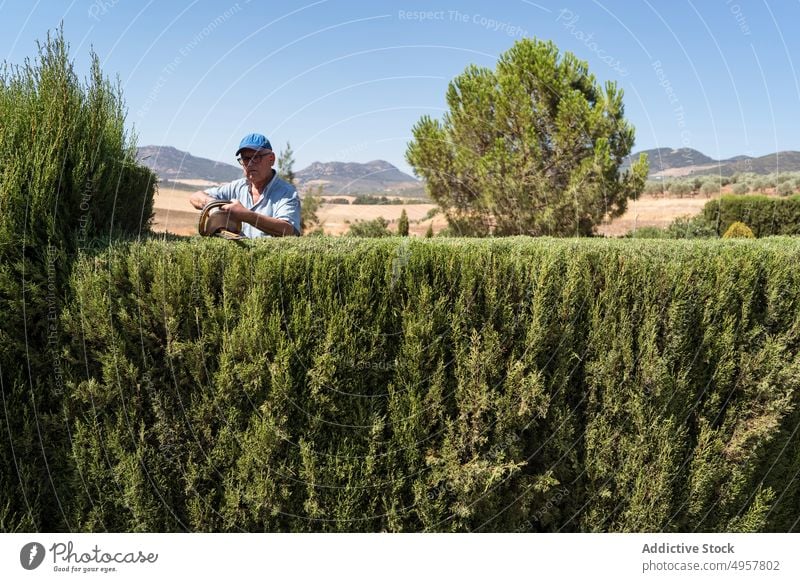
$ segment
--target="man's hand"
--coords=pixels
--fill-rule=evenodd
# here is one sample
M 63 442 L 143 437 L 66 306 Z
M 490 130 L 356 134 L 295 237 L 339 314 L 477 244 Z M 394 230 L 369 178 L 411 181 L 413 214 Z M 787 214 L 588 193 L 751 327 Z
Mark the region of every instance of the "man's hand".
M 242 221 L 243 222 L 249 222 L 248 218 L 252 218 L 251 215 L 254 214 L 241 204 L 237 199 L 223 206 L 219 209 L 224 212 L 228 212 L 233 219 Z
M 207 194 L 203 191 L 196 191 L 190 195 L 189 200 L 191 204 L 194 208 L 198 210 L 202 210 L 207 204 L 216 200 L 212 197 Z

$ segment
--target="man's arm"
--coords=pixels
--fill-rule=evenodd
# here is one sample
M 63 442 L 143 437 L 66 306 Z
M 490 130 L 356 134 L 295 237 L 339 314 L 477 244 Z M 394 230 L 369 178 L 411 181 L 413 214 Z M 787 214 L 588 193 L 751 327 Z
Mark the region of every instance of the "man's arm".
M 299 236 L 292 225 L 286 220 L 265 216 L 248 210 L 249 215 L 252 215 L 253 221 L 249 220 L 243 220 L 256 228 L 264 232 L 273 236 Z
M 196 191 L 190 195 L 189 200 L 192 205 L 195 209 L 202 210 L 207 204 L 218 199 L 212 197 L 203 191 Z
M 273 236 L 299 236 L 294 227 L 291 223 L 285 220 L 277 218 L 269 217 L 247 209 L 239 201 L 232 201 L 231 203 L 221 208 L 221 210 L 229 212 L 232 218 L 245 222 L 262 231 Z

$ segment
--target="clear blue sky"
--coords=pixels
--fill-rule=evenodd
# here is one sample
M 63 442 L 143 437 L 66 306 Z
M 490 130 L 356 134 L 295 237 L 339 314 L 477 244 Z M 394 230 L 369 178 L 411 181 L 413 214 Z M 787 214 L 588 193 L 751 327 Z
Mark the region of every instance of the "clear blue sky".
M 424 114 L 441 117 L 447 83 L 470 63 L 493 67 L 499 55 L 524 35 L 547 39 L 585 60 L 599 80 L 616 80 L 625 92 L 626 114 L 636 128 L 636 149 L 689 146 L 718 159 L 740 154 L 758 155 L 800 147 L 800 34 L 800 0 L 619 0 L 591 1 L 507 0 L 502 2 L 402 1 L 347 2 L 343 0 L 264 2 L 260 0 L 158 2 L 151 0 L 0 1 L 0 59 L 17 64 L 36 53 L 36 42 L 62 22 L 78 71 L 86 72 L 91 47 L 100 55 L 105 73 L 121 78 L 130 123 L 139 137 L 139 145 L 171 145 L 196 155 L 231 162 L 240 137 L 254 130 L 268 135 L 276 149 L 291 141 L 299 170 L 314 161 L 366 161 L 383 158 L 409 172 L 403 157 L 413 124 Z

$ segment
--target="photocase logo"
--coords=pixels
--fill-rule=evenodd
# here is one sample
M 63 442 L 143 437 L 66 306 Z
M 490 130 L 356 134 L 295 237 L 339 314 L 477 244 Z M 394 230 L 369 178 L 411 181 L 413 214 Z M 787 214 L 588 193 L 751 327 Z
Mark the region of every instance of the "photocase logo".
M 27 570 L 33 570 L 40 566 L 45 557 L 45 549 L 42 544 L 35 542 L 31 542 L 24 545 L 20 553 L 20 562 L 23 568 Z

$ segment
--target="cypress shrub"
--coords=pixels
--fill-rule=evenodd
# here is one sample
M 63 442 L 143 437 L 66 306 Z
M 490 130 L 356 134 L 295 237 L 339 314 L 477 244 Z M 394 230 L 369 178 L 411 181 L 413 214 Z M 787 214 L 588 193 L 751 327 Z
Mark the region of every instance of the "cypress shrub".
M 94 54 L 89 79 L 81 82 L 75 74 L 61 30 L 39 46 L 38 57 L 18 67 L 5 63 L 0 70 L 0 311 L 0 380 L 5 414 L 0 417 L 0 461 L 5 469 L 0 476 L 0 530 L 66 530 L 71 526 L 66 516 L 65 498 L 71 495 L 69 449 L 63 406 L 65 364 L 62 360 L 64 340 L 57 316 L 69 295 L 68 280 L 72 262 L 80 249 L 90 249 L 98 237 L 132 236 L 147 230 L 152 212 L 155 178 L 149 170 L 136 164 L 134 140 L 124 130 L 124 111 L 120 90 L 104 78 Z
M 754 242 L 724 241 L 373 239 L 346 238 L 255 241 L 237 246 L 218 240 L 116 244 L 99 256 L 82 258 L 73 269 L 71 300 L 59 323 L 72 341 L 66 351 L 70 447 L 77 471 L 65 513 L 79 531 L 787 531 L 796 530 L 800 504 L 798 412 L 800 395 L 800 244 L 788 238 Z
M 735 222 L 742 222 L 748 225 L 756 237 L 779 235 L 795 235 L 800 234 L 800 196 L 794 196 L 787 198 L 779 198 L 764 196 L 753 195 L 751 196 L 726 196 L 710 201 L 704 206 L 703 215 L 707 221 L 717 225 L 717 234 L 722 235 Z
M 398 236 L 409 236 L 409 220 L 405 209 L 403 209 L 400 217 L 398 223 Z

